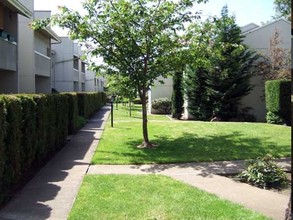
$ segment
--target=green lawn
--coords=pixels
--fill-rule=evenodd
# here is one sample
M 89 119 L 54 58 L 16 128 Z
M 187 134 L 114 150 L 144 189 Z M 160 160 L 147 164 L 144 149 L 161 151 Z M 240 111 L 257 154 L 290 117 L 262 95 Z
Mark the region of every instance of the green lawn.
M 210 220 L 223 219 L 227 220 L 242 219 L 269 219 L 241 206 L 219 198 L 214 195 L 205 192 L 165 176 L 157 175 L 89 175 L 85 177 L 77 198 L 69 216 L 69 220 L 90 220 L 95 219 L 108 220 L 141 219 L 145 220 L 164 219 L 205 219 Z
M 178 121 L 169 119 L 165 116 L 159 115 L 151 115 L 149 118 L 149 135 L 152 142 L 159 145 L 156 149 L 138 149 L 137 147 L 142 141 L 141 114 L 137 105 L 130 118 L 124 107 L 119 106 L 118 110 L 114 109 L 114 128 L 110 128 L 110 119 L 108 122 L 97 150 L 92 160 L 92 164 L 133 164 L 166 163 L 191 162 L 229 160 L 256 158 L 263 155 L 269 153 L 276 157 L 283 157 L 290 156 L 291 148 L 291 128 L 286 126 L 265 124 L 266 123 L 245 123 L 223 122 Z

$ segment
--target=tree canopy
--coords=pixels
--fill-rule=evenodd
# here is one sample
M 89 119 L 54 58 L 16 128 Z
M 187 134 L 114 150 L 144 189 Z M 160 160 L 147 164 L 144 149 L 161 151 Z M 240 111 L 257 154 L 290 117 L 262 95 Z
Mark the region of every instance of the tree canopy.
M 68 28 L 71 39 L 77 39 L 86 46 L 88 55 L 93 56 L 102 57 L 104 62 L 104 66 L 99 66 L 93 63 L 97 70 L 101 67 L 105 69 L 107 73 L 129 77 L 135 86 L 142 103 L 143 127 L 143 147 L 153 147 L 148 138 L 147 125 L 147 119 L 146 100 L 147 92 L 158 76 L 166 77 L 174 68 L 173 58 L 176 57 L 176 52 L 180 46 L 180 31 L 184 30 L 184 23 L 193 21 L 197 15 L 188 10 L 192 8 L 194 2 L 205 2 L 208 0 L 179 0 L 177 1 L 169 0 L 87 0 L 82 4 L 85 11 L 84 15 L 65 7 L 60 7 L 61 12 L 47 20 L 34 22 L 34 27 L 37 28 L 50 22 L 58 25 L 63 28 Z
M 222 10 L 220 19 L 215 17 L 208 20 L 201 25 L 197 24 L 191 27 L 188 34 L 191 47 L 191 64 L 186 67 L 185 89 L 188 102 L 188 110 L 197 120 L 209 120 L 215 114 L 219 116 L 222 120 L 228 120 L 237 116 L 239 112 L 239 107 L 241 98 L 249 93 L 251 89 L 250 81 L 253 71 L 253 63 L 256 58 L 256 54 L 248 49 L 248 48 L 243 42 L 243 37 L 239 26 L 237 26 L 234 16 L 229 16 L 227 5 Z
M 277 17 L 284 17 L 290 21 L 291 21 L 291 4 L 292 4 L 291 0 L 274 0 L 275 9 L 277 14 Z

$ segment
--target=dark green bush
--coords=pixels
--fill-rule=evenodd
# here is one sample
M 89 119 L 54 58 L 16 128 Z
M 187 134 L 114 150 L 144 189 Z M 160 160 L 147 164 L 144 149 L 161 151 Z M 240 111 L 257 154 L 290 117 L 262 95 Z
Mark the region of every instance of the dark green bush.
M 264 188 L 281 188 L 285 186 L 287 186 L 288 182 L 286 176 L 286 175 L 282 168 L 277 165 L 273 160 L 274 159 L 271 155 L 267 155 L 262 158 L 258 158 L 255 160 L 250 161 L 248 166 L 247 169 L 237 176 L 242 180 L 242 181 L 247 182 L 259 187 Z
M 32 96 L 26 95 L 19 95 L 17 96 L 20 100 L 22 109 L 22 116 L 21 133 L 22 131 L 21 147 L 20 151 L 22 160 L 21 162 L 22 172 L 26 171 L 30 168 L 36 157 L 36 140 L 37 136 L 36 131 L 36 103 L 33 99 Z
M 78 116 L 77 119 L 77 125 L 79 129 L 85 126 L 86 122 L 87 122 L 85 118 L 81 116 Z
M 269 111 L 268 111 L 266 115 L 266 119 L 267 123 L 274 124 L 283 124 L 284 122 L 284 121 L 281 116 L 277 113 L 276 113 Z
M 133 100 L 133 103 L 136 104 L 142 104 L 141 100 L 139 99 L 141 98 L 137 98 Z
M 47 136 L 50 131 L 48 131 L 48 124 L 49 126 L 48 117 L 48 111 L 47 106 L 48 108 L 47 101 L 47 96 L 45 95 L 33 95 L 33 98 L 36 104 L 36 162 L 41 162 L 46 156 L 48 150 L 47 137 Z
M 62 93 L 65 94 L 68 98 L 69 109 L 70 111 L 68 113 L 68 133 L 71 134 L 75 133 L 78 129 L 79 128 L 78 123 L 78 103 L 77 94 L 75 93 Z
M 59 94 L 55 94 L 53 95 L 55 106 L 55 115 L 56 119 L 55 122 L 55 131 L 56 129 L 55 138 L 55 150 L 58 149 L 60 149 L 64 144 L 66 140 L 66 138 L 68 134 L 68 114 L 69 110 L 68 105 L 68 97 L 65 95 Z
M 11 185 L 16 183 L 20 180 L 21 176 L 21 167 L 22 157 L 21 159 L 23 149 L 21 149 L 22 131 L 22 113 L 21 100 L 13 95 L 8 95 L 3 97 L 4 99 L 7 113 L 6 118 L 6 135 L 4 139 L 5 147 L 5 154 L 6 156 L 4 173 L 3 180 L 5 180 L 3 184 L 5 189 L 10 187 Z
M 183 93 L 183 87 L 182 89 L 183 81 L 183 73 L 181 72 L 176 72 L 173 77 L 173 91 L 171 101 L 172 99 L 172 117 L 178 119 L 180 119 L 184 109 L 183 106 L 184 102 Z
M 160 99 L 156 99 L 152 101 L 152 107 L 155 111 L 155 113 L 162 114 L 170 114 L 171 112 L 171 100 L 167 98 L 158 98 Z
M 85 118 L 89 118 L 90 117 L 99 109 L 105 104 L 106 98 L 104 94 L 105 93 L 98 92 L 100 93 L 94 92 L 90 92 L 92 93 L 77 93 L 78 103 L 79 115 Z
M 64 145 L 69 131 L 70 131 L 69 125 L 76 129 L 84 125 L 86 121 L 82 116 L 78 116 L 77 98 L 77 94 L 29 95 L 4 95 L 0 96 L 0 205 L 7 199 L 9 194 L 26 175 L 34 165 L 42 164 Z M 85 93 L 81 95 L 83 100 L 83 109 L 86 115 L 90 116 L 103 105 L 106 98 L 104 93 Z
M 3 98 L 4 97 L 0 97 L 0 180 L 3 180 L 4 178 L 4 172 L 6 160 L 6 154 L 4 140 L 5 135 L 6 131 L 5 126 L 5 117 L 6 113 L 5 104 Z M 1 192 L 3 191 L 2 189 L 3 185 L 3 181 L 0 181 L 0 204 L 2 200 L 3 202 L 4 196 Z
M 272 123 L 277 119 L 279 119 L 275 121 L 279 122 L 281 120 L 283 121 L 280 123 L 285 123 L 289 125 L 291 125 L 291 112 L 290 103 L 291 89 L 291 85 L 289 80 L 272 80 L 266 82 L 265 86 L 266 108 L 268 113 L 267 118 L 268 119 L 269 119 L 268 123 Z

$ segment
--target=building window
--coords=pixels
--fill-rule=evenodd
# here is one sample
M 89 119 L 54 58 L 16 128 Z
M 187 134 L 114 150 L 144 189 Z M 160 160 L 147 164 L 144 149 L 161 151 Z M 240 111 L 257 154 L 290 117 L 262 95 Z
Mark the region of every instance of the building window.
M 81 83 L 82 92 L 85 92 L 85 83 Z
M 81 64 L 81 70 L 84 74 L 86 70 L 86 65 L 83 61 Z
M 77 70 L 79 69 L 79 64 L 78 66 L 79 58 L 76 56 L 74 56 L 73 59 L 73 68 Z

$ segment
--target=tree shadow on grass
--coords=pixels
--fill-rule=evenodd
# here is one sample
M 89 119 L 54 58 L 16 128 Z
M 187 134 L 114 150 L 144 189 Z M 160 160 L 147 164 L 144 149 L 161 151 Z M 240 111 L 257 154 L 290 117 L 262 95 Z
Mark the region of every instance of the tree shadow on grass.
M 235 132 L 223 135 L 213 135 L 199 136 L 189 133 L 185 133 L 181 136 L 175 139 L 166 135 L 158 135 L 153 137 L 152 142 L 159 145 L 157 148 L 145 149 L 137 149 L 136 147 L 141 143 L 140 140 L 136 141 L 130 140 L 126 141 L 125 145 L 132 149 L 128 151 L 124 152 L 102 150 L 100 151 L 114 156 L 115 160 L 121 158 L 127 157 L 130 164 L 153 164 L 176 163 L 199 162 L 205 161 L 207 162 L 246 159 L 250 159 L 270 153 L 276 157 L 280 157 L 289 153 L 289 147 L 275 142 L 271 138 L 263 139 L 245 136 L 240 132 Z

